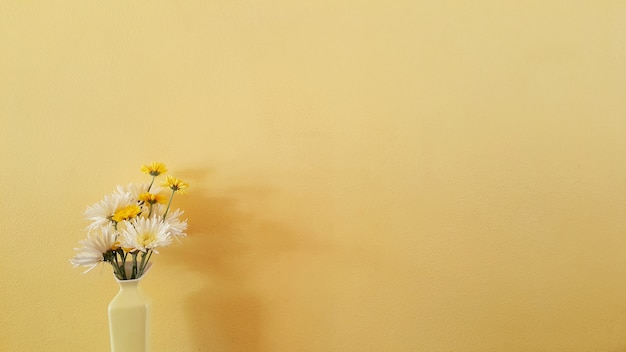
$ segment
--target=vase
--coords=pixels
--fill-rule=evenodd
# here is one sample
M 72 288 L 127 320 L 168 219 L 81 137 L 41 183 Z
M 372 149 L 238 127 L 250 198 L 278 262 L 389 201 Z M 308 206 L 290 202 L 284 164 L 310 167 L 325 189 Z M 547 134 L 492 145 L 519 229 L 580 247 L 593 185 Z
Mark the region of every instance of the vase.
M 149 349 L 149 316 L 150 304 L 149 299 L 144 296 L 140 288 L 140 284 L 151 265 L 149 262 L 143 275 L 139 279 L 125 280 L 120 280 L 115 278 L 119 285 L 119 291 L 109 304 L 108 309 L 111 351 L 114 352 L 147 352 Z

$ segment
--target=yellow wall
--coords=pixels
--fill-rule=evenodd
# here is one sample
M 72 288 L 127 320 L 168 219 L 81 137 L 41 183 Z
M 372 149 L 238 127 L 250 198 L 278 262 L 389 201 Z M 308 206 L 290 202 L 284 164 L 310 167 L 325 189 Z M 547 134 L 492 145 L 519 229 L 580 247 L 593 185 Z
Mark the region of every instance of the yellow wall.
M 349 1 L 45 1 L 5 0 L 0 3 L 0 215 L 0 275 L 0 351 L 108 351 L 107 305 L 118 289 L 107 266 L 84 275 L 67 262 L 84 233 L 83 210 L 119 185 L 145 180 L 138 166 L 154 160 L 165 161 L 172 173 L 192 183 L 191 193 L 174 201 L 190 218 L 189 238 L 161 251 L 143 286 L 153 302 L 153 351 L 297 352 L 362 351 L 626 351 L 626 4 L 622 1 Z

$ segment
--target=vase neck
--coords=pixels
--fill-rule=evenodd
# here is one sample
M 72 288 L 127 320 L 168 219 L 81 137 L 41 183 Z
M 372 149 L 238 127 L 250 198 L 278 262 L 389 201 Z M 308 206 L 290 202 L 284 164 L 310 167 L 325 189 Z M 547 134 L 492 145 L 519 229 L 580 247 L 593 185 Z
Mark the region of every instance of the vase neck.
M 116 279 L 120 287 L 120 289 L 137 289 L 140 283 L 142 278 L 137 279 L 123 280 Z

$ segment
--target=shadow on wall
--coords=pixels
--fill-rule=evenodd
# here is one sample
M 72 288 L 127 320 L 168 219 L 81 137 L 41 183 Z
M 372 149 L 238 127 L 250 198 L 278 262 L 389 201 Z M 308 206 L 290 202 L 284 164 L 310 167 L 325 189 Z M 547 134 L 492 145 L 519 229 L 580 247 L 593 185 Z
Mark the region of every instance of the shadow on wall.
M 220 196 L 211 196 L 214 191 L 201 188 L 210 175 L 208 170 L 189 170 L 179 174 L 181 178 L 199 187 L 193 189 L 193 193 L 177 198 L 176 208 L 185 209 L 184 217 L 188 218 L 190 223 L 184 245 L 171 247 L 162 260 L 172 265 L 185 265 L 187 270 L 199 274 L 204 283 L 201 289 L 185 299 L 186 312 L 193 323 L 190 327 L 193 338 L 193 350 L 202 351 L 220 350 L 225 351 L 270 352 L 269 347 L 263 345 L 262 330 L 264 313 L 261 298 L 250 289 L 251 272 L 274 260 L 282 253 L 295 250 L 306 250 L 309 246 L 299 240 L 295 230 L 289 229 L 263 218 L 264 208 L 273 192 L 268 188 L 258 185 L 237 187 L 220 192 Z

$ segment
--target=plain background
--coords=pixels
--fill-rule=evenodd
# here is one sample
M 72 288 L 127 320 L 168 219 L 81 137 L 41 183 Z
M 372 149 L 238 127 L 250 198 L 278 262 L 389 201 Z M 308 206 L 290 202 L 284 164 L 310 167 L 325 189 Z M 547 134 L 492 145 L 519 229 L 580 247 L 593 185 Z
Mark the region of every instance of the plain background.
M 292 352 L 537 351 L 626 351 L 626 2 L 614 0 L 574 1 L 418 1 L 224 1 L 47 1 L 5 0 L 0 3 L 0 237 L 0 313 L 0 351 L 108 351 L 107 304 L 118 290 L 108 266 L 85 275 L 68 264 L 80 239 L 85 238 L 83 211 L 122 184 L 147 181 L 139 171 L 141 164 L 162 160 L 175 175 L 191 183 L 190 193 L 173 201 L 189 217 L 189 238 L 161 251 L 142 287 L 153 303 L 152 351 Z

